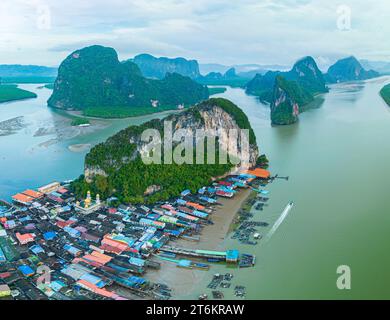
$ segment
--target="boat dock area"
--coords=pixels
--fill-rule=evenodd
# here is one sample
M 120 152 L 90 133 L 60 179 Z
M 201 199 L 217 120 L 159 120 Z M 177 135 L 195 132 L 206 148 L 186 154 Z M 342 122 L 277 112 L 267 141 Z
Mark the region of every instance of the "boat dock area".
M 225 259 L 226 257 L 226 252 L 209 251 L 203 250 L 189 249 L 181 248 L 170 246 L 163 246 L 161 249 L 162 251 L 167 252 L 176 253 L 174 254 L 189 256 L 200 258 L 205 258 L 205 259 L 209 258 L 220 259 Z

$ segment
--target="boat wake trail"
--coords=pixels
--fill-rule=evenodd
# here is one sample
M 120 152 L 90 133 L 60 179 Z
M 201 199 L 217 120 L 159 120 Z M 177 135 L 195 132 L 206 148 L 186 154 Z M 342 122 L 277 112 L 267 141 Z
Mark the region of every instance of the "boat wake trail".
M 280 216 L 274 224 L 267 235 L 266 236 L 265 240 L 266 242 L 269 241 L 272 236 L 276 231 L 282 223 L 287 216 L 294 204 L 291 201 L 285 208 Z

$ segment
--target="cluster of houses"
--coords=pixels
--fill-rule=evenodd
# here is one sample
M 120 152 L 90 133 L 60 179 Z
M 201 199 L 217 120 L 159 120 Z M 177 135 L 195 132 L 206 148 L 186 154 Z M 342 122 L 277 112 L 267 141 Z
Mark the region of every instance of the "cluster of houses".
M 171 290 L 163 284 L 153 283 L 147 280 L 147 270 L 161 268 L 156 255 L 164 252 L 164 248 L 169 248 L 169 241 L 173 238 L 185 237 L 194 240 L 204 227 L 213 222 L 211 217 L 218 203 L 218 197 L 233 197 L 238 188 L 246 187 L 256 176 L 247 173 L 229 177 L 210 186 L 199 189 L 194 195 L 188 190 L 183 191 L 179 197 L 170 201 L 158 203 L 151 206 L 122 204 L 116 207 L 110 205 L 113 199 L 109 199 L 105 202 L 101 201 L 99 195 L 92 197 L 90 193 L 80 202 L 69 189 L 67 184 L 55 182 L 34 190 L 26 190 L 13 196 L 13 203 L 0 202 L 0 298 L 19 299 L 56 299 L 60 300 L 73 299 L 110 299 L 119 300 L 134 297 L 145 297 L 155 299 L 169 299 Z M 127 295 L 120 294 L 118 288 L 126 288 Z M 222 255 L 221 260 L 230 258 Z

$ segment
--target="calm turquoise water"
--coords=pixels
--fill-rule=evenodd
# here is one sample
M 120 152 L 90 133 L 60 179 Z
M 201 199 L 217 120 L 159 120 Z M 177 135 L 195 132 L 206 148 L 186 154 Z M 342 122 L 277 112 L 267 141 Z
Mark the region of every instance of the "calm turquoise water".
M 129 119 L 111 120 L 103 121 L 109 126 L 90 134 L 82 135 L 72 139 L 61 139 L 57 142 L 46 147 L 40 144 L 52 139 L 56 139 L 63 130 L 63 117 L 54 111 L 48 108 L 46 102 L 52 91 L 47 89 L 37 89 L 40 85 L 33 84 L 29 85 L 20 85 L 20 87 L 38 94 L 39 98 L 0 104 L 0 121 L 23 116 L 26 127 L 15 134 L 0 137 L 0 199 L 10 199 L 10 196 L 27 188 L 35 188 L 55 180 L 62 181 L 78 177 L 83 172 L 84 158 L 87 151 L 76 153 L 69 151 L 68 146 L 74 144 L 95 144 L 101 142 L 127 126 L 140 124 L 153 118 L 163 117 L 160 115 L 151 115 Z M 52 128 L 53 134 L 38 137 L 34 134 L 41 128 Z
M 255 220 L 267 221 L 272 225 L 291 199 L 296 205 L 270 240 L 255 247 L 238 244 L 236 240 L 225 239 L 226 248 L 238 248 L 242 251 L 257 254 L 256 268 L 233 270 L 235 277 L 233 283 L 247 286 L 247 299 L 304 299 L 333 298 L 337 299 L 372 298 L 390 298 L 390 167 L 390 109 L 377 94 L 383 85 L 390 82 L 390 78 L 381 78 L 367 83 L 335 85 L 324 97 L 324 102 L 320 108 L 301 114 L 299 124 L 282 127 L 270 127 L 269 108 L 257 102 L 255 98 L 249 97 L 240 89 L 228 89 L 222 96 L 232 100 L 246 112 L 255 131 L 261 152 L 266 153 L 270 160 L 272 173 L 291 176 L 288 182 L 280 180 L 270 185 L 270 206 L 255 214 Z M 348 265 L 351 269 L 351 291 L 339 291 L 336 286 L 336 268 L 340 265 Z M 205 288 L 214 272 L 228 272 L 225 267 L 212 267 L 210 274 L 190 297 L 195 298 L 200 292 L 208 292 Z M 234 299 L 233 290 L 224 290 L 225 297 Z M 266 234 L 270 227 L 261 233 Z

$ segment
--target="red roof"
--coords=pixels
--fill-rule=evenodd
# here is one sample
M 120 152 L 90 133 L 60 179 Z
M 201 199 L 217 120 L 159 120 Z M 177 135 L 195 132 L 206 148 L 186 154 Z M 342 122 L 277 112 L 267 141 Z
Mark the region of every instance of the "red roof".
M 41 193 L 33 190 L 27 189 L 29 190 L 26 190 L 22 192 L 23 194 L 36 199 L 41 197 L 44 195 Z
M 34 241 L 35 236 L 32 234 L 28 233 L 24 234 L 20 234 L 18 231 L 15 235 L 18 240 L 21 244 L 25 244 Z
M 0 273 L 0 278 L 3 279 L 10 277 L 12 274 L 9 272 L 2 272 L 4 273 Z

